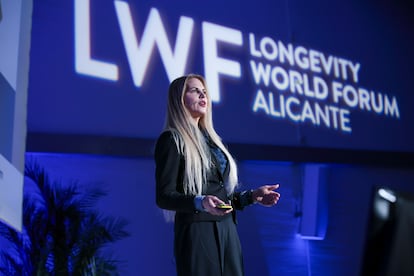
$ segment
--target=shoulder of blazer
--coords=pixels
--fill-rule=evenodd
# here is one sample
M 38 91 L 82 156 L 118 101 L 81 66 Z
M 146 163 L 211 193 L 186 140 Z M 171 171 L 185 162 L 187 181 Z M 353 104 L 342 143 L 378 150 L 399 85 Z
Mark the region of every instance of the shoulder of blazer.
M 168 147 L 173 146 L 177 147 L 176 142 L 174 138 L 174 134 L 169 130 L 165 130 L 167 131 L 163 131 L 159 136 L 156 142 L 155 151 L 156 154 L 157 150 L 166 146 Z
M 162 160 L 168 156 L 168 155 L 173 156 L 180 162 L 180 165 L 182 163 L 184 159 L 184 155 L 180 151 L 177 145 L 176 140 L 172 131 L 165 131 L 163 132 L 162 132 L 157 140 L 154 152 L 154 158 L 156 162 L 162 162 L 166 160 Z

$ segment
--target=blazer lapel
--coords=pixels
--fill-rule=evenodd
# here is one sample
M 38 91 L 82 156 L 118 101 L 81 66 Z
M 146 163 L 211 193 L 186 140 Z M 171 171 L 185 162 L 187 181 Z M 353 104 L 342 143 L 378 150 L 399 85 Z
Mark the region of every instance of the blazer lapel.
M 226 163 L 226 167 L 224 171 L 224 174 L 222 174 L 220 168 L 220 164 L 216 157 L 216 156 L 213 152 L 212 155 L 212 160 L 214 168 L 216 171 L 218 175 L 221 179 L 223 181 L 228 177 L 229 171 L 229 162 L 227 161 Z M 227 156 L 226 159 L 227 160 Z

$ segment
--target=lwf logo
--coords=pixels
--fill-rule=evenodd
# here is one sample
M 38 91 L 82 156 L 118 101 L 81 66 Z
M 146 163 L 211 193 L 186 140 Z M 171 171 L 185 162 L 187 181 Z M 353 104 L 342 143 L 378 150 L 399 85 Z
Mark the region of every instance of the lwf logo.
M 151 8 L 144 28 L 140 31 L 141 37 L 137 37 L 137 29 L 134 25 L 129 3 L 119 0 L 115 0 L 114 5 L 123 43 L 127 56 L 129 66 L 134 84 L 138 88 L 142 86 L 151 60 L 152 51 L 158 50 L 168 77 L 170 81 L 179 76 L 183 75 L 188 64 L 188 58 L 191 50 L 194 27 L 194 19 L 184 16 L 180 17 L 174 45 L 170 44 L 164 24 L 159 12 L 156 8 Z M 241 78 L 241 67 L 239 62 L 219 57 L 218 52 L 218 46 L 222 43 L 239 47 L 243 45 L 242 33 L 238 30 L 203 21 L 201 26 L 205 77 L 211 92 L 211 99 L 215 102 L 220 102 L 220 92 L 219 77 L 223 75 L 237 78 Z M 75 0 L 75 35 L 75 68 L 77 73 L 108 80 L 117 81 L 119 77 L 117 64 L 105 61 L 94 59 L 91 55 L 90 14 L 90 0 Z

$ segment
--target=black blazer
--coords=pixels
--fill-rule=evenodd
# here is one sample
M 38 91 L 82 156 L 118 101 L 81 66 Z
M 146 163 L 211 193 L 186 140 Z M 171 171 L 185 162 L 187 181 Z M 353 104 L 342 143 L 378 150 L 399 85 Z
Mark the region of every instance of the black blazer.
M 173 137 L 171 131 L 166 131 L 161 134 L 157 141 L 155 149 L 156 175 L 156 203 L 161 208 L 176 211 L 176 221 L 188 222 L 201 221 L 219 221 L 231 215 L 219 216 L 215 216 L 208 213 L 196 210 L 194 203 L 195 195 L 188 195 L 184 194 L 183 181 L 185 161 L 183 155 L 179 153 Z M 214 167 L 208 176 L 206 185 L 203 185 L 202 192 L 203 195 L 214 195 L 227 203 L 232 203 L 234 208 L 241 209 L 245 206 L 237 206 L 238 198 L 241 193 L 234 193 L 228 196 L 223 184 L 228 180 L 229 170 L 229 166 L 226 167 L 224 174 L 221 174 L 217 160 L 213 159 Z M 235 221 L 235 212 L 233 211 L 233 217 Z

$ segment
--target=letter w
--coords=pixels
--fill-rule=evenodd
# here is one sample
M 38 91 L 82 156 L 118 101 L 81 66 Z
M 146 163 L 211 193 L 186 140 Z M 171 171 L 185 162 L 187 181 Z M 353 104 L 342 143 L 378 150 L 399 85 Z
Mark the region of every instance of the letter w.
M 134 83 L 136 87 L 140 87 L 143 82 L 155 44 L 158 49 L 169 79 L 170 81 L 179 76 L 184 74 L 190 47 L 191 38 L 194 21 L 190 18 L 182 16 L 179 23 L 174 52 L 171 49 L 169 41 L 159 13 L 157 9 L 151 8 L 148 19 L 142 35 L 141 42 L 139 43 L 136 35 L 130 10 L 128 3 L 117 0 L 115 6 L 124 44 Z

